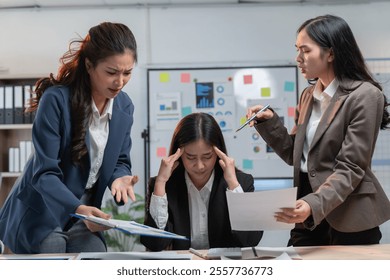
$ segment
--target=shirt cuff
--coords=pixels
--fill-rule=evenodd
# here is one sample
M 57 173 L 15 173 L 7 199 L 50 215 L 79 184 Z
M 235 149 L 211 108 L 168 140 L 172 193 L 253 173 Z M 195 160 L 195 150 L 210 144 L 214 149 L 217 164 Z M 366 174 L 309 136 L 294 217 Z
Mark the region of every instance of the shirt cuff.
M 151 217 L 152 217 L 156 224 L 159 229 L 164 229 L 167 223 L 168 219 L 168 205 L 167 196 L 165 193 L 164 196 L 157 196 L 152 193 L 150 205 L 150 209 L 149 209 Z
M 227 190 L 228 191 L 234 193 L 244 193 L 244 192 L 240 184 L 237 186 L 237 187 L 232 190 L 231 191 L 228 187 Z

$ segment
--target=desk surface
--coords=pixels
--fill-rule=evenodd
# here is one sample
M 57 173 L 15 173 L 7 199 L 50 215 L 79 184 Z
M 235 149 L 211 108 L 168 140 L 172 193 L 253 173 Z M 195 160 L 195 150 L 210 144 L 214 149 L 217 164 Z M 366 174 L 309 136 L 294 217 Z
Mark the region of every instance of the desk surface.
M 390 260 L 390 244 L 379 244 L 377 245 L 347 246 L 327 246 L 305 247 L 295 247 L 295 250 L 302 260 Z M 22 259 L 27 260 L 31 259 L 46 260 L 62 260 L 66 259 L 71 260 L 78 260 L 80 254 L 46 254 L 22 255 L 2 254 L 4 255 L 0 255 L 0 260 L 11 259 Z M 98 254 L 107 254 L 115 259 L 115 253 L 111 252 Z M 129 252 L 129 257 L 139 254 L 141 252 Z M 123 256 L 119 259 L 125 259 L 126 252 L 122 252 L 118 256 Z M 199 260 L 202 258 L 192 255 L 192 260 Z M 188 254 L 188 251 L 178 251 L 179 254 Z M 173 251 L 165 251 L 169 254 L 176 253 Z M 139 255 L 146 254 L 148 252 L 143 252 Z M 202 252 L 207 253 L 207 249 Z M 154 252 L 149 254 L 155 254 Z
M 346 246 L 327 246 L 305 247 L 295 247 L 296 252 L 298 253 L 303 260 L 390 260 L 390 244 L 376 244 L 378 245 Z

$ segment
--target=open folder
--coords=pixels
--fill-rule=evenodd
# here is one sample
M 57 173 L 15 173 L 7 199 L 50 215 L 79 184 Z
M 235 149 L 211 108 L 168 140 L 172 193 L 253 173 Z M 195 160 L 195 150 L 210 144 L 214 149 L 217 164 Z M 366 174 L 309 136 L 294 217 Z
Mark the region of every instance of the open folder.
M 297 189 L 292 187 L 290 188 L 264 191 L 240 193 L 226 192 L 231 226 L 233 230 L 244 231 L 269 230 L 280 230 L 291 229 L 295 226 L 293 224 L 278 222 L 274 216 L 275 212 L 281 211 L 280 209 L 284 207 L 291 208 L 295 208 Z
M 156 237 L 177 239 L 188 240 L 188 238 L 184 236 L 178 235 L 173 233 L 158 229 L 148 226 L 132 221 L 128 221 L 113 219 L 108 219 L 108 220 L 101 218 L 93 216 L 88 216 L 76 213 L 70 215 L 77 218 L 86 220 L 108 227 L 114 229 L 119 230 L 128 234 L 142 235 Z

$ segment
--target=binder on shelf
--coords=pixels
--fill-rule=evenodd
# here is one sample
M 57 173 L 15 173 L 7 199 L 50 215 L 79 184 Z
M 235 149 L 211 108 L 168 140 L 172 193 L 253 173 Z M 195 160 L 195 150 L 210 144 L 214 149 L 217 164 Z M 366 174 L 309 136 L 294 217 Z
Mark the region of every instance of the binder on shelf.
M 14 153 L 15 148 L 11 147 L 9 148 L 8 159 L 9 164 L 8 168 L 9 172 L 15 172 L 14 167 L 15 163 L 14 165 L 15 151 Z
M 22 140 L 19 142 L 20 156 L 20 171 L 23 171 L 25 165 L 28 157 L 27 152 L 27 141 Z
M 14 85 L 14 124 L 22 124 L 24 120 L 23 119 L 23 110 L 24 112 L 23 103 L 24 103 L 23 96 L 23 87 L 21 86 L 16 85 L 15 87 Z
M 14 148 L 14 172 L 20 172 L 20 149 L 18 148 Z
M 13 87 L 11 86 L 5 86 L 5 98 L 4 102 L 5 114 L 5 119 L 4 123 L 7 124 L 12 124 L 14 120 L 13 115 L 14 102 L 13 101 Z
M 33 150 L 33 145 L 32 141 L 26 141 L 26 160 L 27 162 L 33 152 L 34 148 Z
M 9 154 L 8 158 L 9 162 L 9 172 L 20 172 L 20 152 L 19 148 L 14 147 L 10 147 L 9 150 Z
M 5 90 L 3 86 L 0 86 L 0 124 L 4 124 L 5 122 L 5 103 Z
M 31 94 L 32 88 L 31 90 L 31 85 L 25 85 L 23 88 L 23 111 L 27 108 L 29 101 L 30 97 L 31 99 Z M 23 117 L 23 122 L 26 124 L 32 123 L 32 116 L 30 112 L 24 112 Z
M 30 94 L 31 98 L 35 93 L 34 93 L 35 91 L 35 85 L 31 85 L 31 89 Z M 35 118 L 36 111 L 34 111 L 30 113 L 31 115 L 31 122 L 29 123 L 33 123 L 33 122 Z

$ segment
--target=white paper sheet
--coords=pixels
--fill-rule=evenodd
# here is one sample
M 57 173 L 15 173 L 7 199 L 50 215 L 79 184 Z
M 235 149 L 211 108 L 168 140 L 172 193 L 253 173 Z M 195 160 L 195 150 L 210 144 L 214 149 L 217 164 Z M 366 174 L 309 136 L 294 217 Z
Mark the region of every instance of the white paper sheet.
M 289 207 L 294 208 L 295 206 L 297 188 L 286 188 L 288 189 L 283 189 L 263 191 L 256 192 L 238 193 L 226 192 L 230 219 L 231 226 L 233 230 L 244 230 L 248 231 L 253 230 L 280 230 L 291 229 L 295 226 L 292 224 L 277 222 L 274 216 L 274 213 L 280 211 L 280 208 L 285 207 Z
M 295 248 L 290 246 L 291 247 L 250 247 L 242 248 L 242 259 L 268 259 L 281 260 L 302 259 L 296 251 Z
M 86 252 L 80 253 L 76 259 L 79 260 L 192 260 L 192 254 L 188 254 L 175 252 L 171 251 L 162 251 L 160 252 L 99 252 Z

